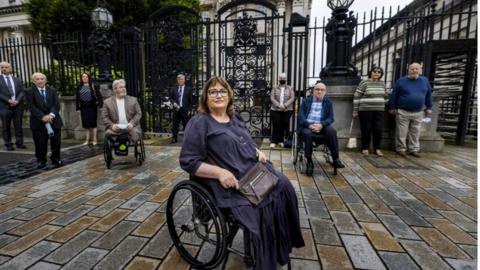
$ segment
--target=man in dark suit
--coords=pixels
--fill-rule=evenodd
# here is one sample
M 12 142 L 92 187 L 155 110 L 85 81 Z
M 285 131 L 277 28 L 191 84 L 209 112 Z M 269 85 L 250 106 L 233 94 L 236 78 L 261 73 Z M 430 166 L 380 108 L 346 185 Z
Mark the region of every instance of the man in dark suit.
M 2 74 L 0 80 L 0 116 L 2 123 L 4 144 L 7 151 L 14 151 L 11 140 L 11 133 L 10 129 L 12 121 L 13 121 L 16 143 L 17 148 L 26 148 L 23 141 L 23 132 L 22 125 L 24 96 L 24 87 L 22 82 L 17 78 L 11 75 L 11 65 L 7 62 L 0 62 L 0 69 Z
M 44 74 L 37 72 L 32 75 L 32 80 L 35 85 L 27 90 L 26 96 L 31 114 L 30 117 L 30 126 L 35 145 L 35 153 L 38 163 L 36 168 L 43 168 L 46 166 L 47 156 L 48 140 L 50 137 L 51 149 L 52 153 L 50 157 L 52 164 L 56 167 L 61 166 L 62 162 L 60 158 L 61 134 L 61 128 L 63 123 L 59 113 L 60 107 L 58 97 L 55 89 L 51 86 L 46 85 L 47 79 Z
M 192 88 L 185 85 L 185 75 L 180 74 L 176 76 L 178 85 L 170 89 L 169 94 L 169 99 L 172 105 L 172 139 L 170 143 L 176 143 L 179 129 L 180 121 L 185 129 L 191 114 L 191 109 L 193 105 L 193 97 Z

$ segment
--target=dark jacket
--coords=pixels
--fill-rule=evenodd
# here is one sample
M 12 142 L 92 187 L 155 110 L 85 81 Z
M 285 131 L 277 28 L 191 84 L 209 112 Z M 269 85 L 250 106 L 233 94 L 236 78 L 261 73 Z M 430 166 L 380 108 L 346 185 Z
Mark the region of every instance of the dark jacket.
M 45 86 L 46 92 L 46 103 L 35 85 L 26 90 L 26 97 L 31 114 L 30 115 L 30 129 L 35 130 L 45 128 L 45 123 L 41 120 L 43 116 L 47 115 L 51 113 L 55 114 L 55 118 L 54 118 L 52 123 L 52 127 L 56 129 L 60 129 L 63 124 L 62 120 L 60 116 L 60 106 L 58 97 L 55 88 L 51 86 Z
M 313 97 L 309 96 L 303 100 L 300 109 L 298 116 L 298 124 L 299 128 L 308 128 L 309 124 L 307 121 L 308 116 L 310 112 L 313 101 Z M 331 125 L 334 121 L 334 115 L 332 102 L 325 96 L 322 103 L 322 110 L 321 123 L 323 127 Z
M 80 91 L 83 85 L 81 85 L 76 88 L 76 110 L 81 110 L 83 106 L 84 107 L 87 107 L 96 106 L 100 108 L 103 106 L 103 97 L 100 92 L 99 90 L 99 86 L 98 85 L 94 85 L 92 86 L 96 89 L 95 93 L 94 95 L 93 91 L 90 91 L 91 95 L 91 101 L 86 103 L 80 100 Z
M 7 85 L 3 76 L 3 74 L 0 74 L 0 109 L 6 109 L 10 108 L 9 103 L 8 105 L 8 100 L 11 99 L 11 95 L 8 89 Z M 19 104 L 16 106 L 22 106 L 25 100 L 25 95 L 24 86 L 20 79 L 17 78 L 13 76 L 12 77 L 14 84 L 15 93 L 16 99 Z
M 191 110 L 194 104 L 193 95 L 193 91 L 191 87 L 185 85 L 184 90 L 182 103 L 182 108 L 187 111 Z M 170 102 L 174 102 L 180 105 L 179 102 L 178 85 L 169 89 L 169 98 Z

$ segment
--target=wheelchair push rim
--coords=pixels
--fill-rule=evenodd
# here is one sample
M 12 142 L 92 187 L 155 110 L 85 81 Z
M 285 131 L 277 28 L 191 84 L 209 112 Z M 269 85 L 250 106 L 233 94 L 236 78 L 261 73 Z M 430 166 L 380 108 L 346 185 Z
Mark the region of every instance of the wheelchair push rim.
M 220 210 L 216 205 L 212 197 L 204 187 L 197 183 L 192 181 L 182 181 L 174 187 L 167 202 L 167 213 L 166 213 L 168 229 L 173 243 L 182 257 L 193 267 L 203 269 L 210 269 L 219 265 L 225 257 L 227 249 L 227 230 L 226 223 Z M 180 201 L 175 201 L 176 197 L 180 197 Z M 184 219 L 181 221 L 177 220 Z

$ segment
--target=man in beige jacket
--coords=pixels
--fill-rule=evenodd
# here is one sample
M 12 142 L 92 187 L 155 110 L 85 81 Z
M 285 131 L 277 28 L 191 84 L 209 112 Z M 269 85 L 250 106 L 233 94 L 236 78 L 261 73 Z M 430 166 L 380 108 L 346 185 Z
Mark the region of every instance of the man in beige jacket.
M 104 101 L 103 110 L 102 114 L 107 137 L 121 134 L 123 132 L 128 132 L 129 140 L 133 142 L 139 141 L 142 137 L 142 131 L 140 125 L 140 121 L 142 114 L 140 106 L 136 98 L 126 94 L 126 81 L 120 78 L 112 83 L 112 87 L 115 94 Z

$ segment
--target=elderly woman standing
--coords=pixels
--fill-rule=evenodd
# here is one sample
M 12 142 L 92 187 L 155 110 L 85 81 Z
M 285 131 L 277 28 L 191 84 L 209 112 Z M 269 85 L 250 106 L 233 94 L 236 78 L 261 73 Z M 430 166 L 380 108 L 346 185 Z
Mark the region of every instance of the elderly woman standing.
M 279 84 L 272 89 L 270 98 L 272 103 L 270 112 L 271 116 L 272 135 L 270 147 L 274 148 L 278 143 L 280 147 L 283 147 L 283 142 L 286 135 L 288 134 L 291 116 L 293 112 L 293 105 L 295 98 L 294 92 L 291 86 L 287 85 L 286 76 L 287 74 L 283 73 L 279 75 Z
M 384 82 L 380 80 L 383 74 L 383 69 L 377 66 L 373 66 L 368 75 L 368 79 L 360 82 L 354 94 L 353 111 L 352 117 L 359 117 L 361 128 L 361 133 L 362 155 L 369 155 L 370 141 L 373 136 L 373 149 L 378 156 L 382 156 L 384 155 L 380 149 L 382 136 L 383 122 L 386 100 L 388 96 L 387 90 Z
M 236 219 L 244 225 L 252 236 L 256 253 L 256 260 L 255 269 L 276 269 L 277 263 L 284 265 L 288 262 L 289 254 L 293 247 L 304 247 L 304 242 L 300 228 L 298 206 L 295 190 L 287 177 L 274 169 L 271 163 L 267 163 L 266 155 L 258 149 L 243 121 L 233 110 L 233 91 L 224 78 L 214 76 L 207 81 L 203 89 L 199 104 L 199 113 L 191 119 L 187 125 L 179 159 L 181 167 L 187 172 L 206 184 L 212 189 L 215 200 L 220 208 L 229 208 Z M 268 197 L 256 207 L 252 206 L 249 201 L 237 191 L 239 184 L 238 180 L 259 161 L 265 163 L 266 167 L 280 179 Z M 206 163 L 208 157 L 217 161 L 218 165 Z
M 103 98 L 100 92 L 96 90 L 92 83 L 90 75 L 84 72 L 81 76 L 81 82 L 76 91 L 76 107 L 77 111 L 80 111 L 81 115 L 82 126 L 85 130 L 85 135 L 86 139 L 83 145 L 88 145 L 90 138 L 90 132 L 92 132 L 92 138 L 93 136 L 92 144 L 95 145 L 97 144 L 97 107 L 102 107 Z

